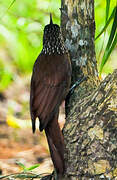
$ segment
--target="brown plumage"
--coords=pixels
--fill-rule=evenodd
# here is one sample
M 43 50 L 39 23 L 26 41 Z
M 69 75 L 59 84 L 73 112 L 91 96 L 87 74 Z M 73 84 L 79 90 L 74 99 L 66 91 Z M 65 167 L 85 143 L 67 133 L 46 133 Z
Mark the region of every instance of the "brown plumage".
M 59 174 L 62 174 L 64 170 L 64 143 L 62 134 L 58 123 L 59 107 L 66 96 L 68 94 L 71 80 L 71 66 L 70 61 L 67 50 L 66 49 L 63 42 L 59 26 L 55 24 L 53 24 L 52 19 L 50 16 L 50 24 L 46 25 L 44 29 L 43 44 L 43 48 L 35 63 L 33 68 L 33 72 L 31 81 L 30 104 L 30 108 L 32 123 L 32 128 L 34 133 L 36 128 L 35 125 L 35 121 L 38 116 L 40 124 L 39 129 L 41 130 L 39 131 L 45 130 L 52 160 L 55 168 Z

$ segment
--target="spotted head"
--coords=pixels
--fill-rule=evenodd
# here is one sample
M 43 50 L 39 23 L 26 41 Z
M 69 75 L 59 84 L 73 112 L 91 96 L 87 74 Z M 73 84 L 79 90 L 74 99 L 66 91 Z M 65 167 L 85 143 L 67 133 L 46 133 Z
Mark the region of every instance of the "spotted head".
M 63 39 L 61 34 L 60 27 L 56 24 L 54 24 L 52 19 L 52 15 L 50 13 L 50 23 L 46 25 L 44 29 L 43 42 L 43 48 L 42 53 L 45 54 L 55 54 L 55 53 L 59 54 L 63 54 L 66 50 L 65 46 L 64 45 Z

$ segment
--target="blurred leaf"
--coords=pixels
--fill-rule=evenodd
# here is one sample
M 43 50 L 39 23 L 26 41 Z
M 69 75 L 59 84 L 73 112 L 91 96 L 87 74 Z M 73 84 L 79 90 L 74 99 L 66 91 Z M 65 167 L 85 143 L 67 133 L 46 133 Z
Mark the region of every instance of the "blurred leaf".
M 40 164 L 36 164 L 32 166 L 31 165 L 28 169 L 23 163 L 17 161 L 16 164 L 17 164 L 22 168 L 24 172 L 31 171 L 35 169 L 40 166 Z
M 22 163 L 17 161 L 16 164 L 20 166 L 23 170 L 24 171 L 26 171 L 26 166 Z
M 110 4 L 110 0 L 106 0 L 106 22 L 107 22 L 109 14 Z
M 40 164 L 36 164 L 28 168 L 26 168 L 27 171 L 31 171 L 31 170 L 35 169 L 40 166 Z
M 8 11 L 12 6 L 15 2 L 17 0 L 13 0 L 9 6 L 4 13 L 0 18 L 1 19 L 5 16 Z
M 7 10 L 8 11 L 12 6 L 15 2 L 17 0 L 13 0 Z
M 102 71 L 102 70 L 110 55 L 115 47 L 117 43 L 117 34 L 116 34 L 112 44 L 111 43 L 111 47 L 110 48 L 105 50 L 103 58 L 101 63 L 100 70 L 100 75 Z
M 117 43 L 117 35 L 116 31 L 117 27 L 117 6 L 114 8 L 116 9 L 114 18 L 112 27 L 108 42 L 103 56 L 100 67 L 100 75 L 102 71 L 102 70 L 110 55 L 112 51 Z
M 117 27 L 117 5 L 115 8 L 115 11 L 113 23 L 111 31 L 107 45 L 107 49 L 110 48 L 112 42 L 115 35 L 115 34 Z
M 96 41 L 100 36 L 100 34 L 101 36 L 103 32 L 104 34 L 104 32 L 107 28 L 113 18 L 115 17 L 116 7 L 115 7 L 112 12 L 112 13 L 109 18 L 106 22 L 105 26 L 103 28 L 100 33 L 99 33 L 95 39 Z
M 5 87 L 6 89 L 10 83 L 13 79 L 13 77 L 12 73 L 9 73 L 11 72 L 4 70 L 6 69 L 0 69 L 0 91 L 1 93 L 4 89 L 5 91 Z

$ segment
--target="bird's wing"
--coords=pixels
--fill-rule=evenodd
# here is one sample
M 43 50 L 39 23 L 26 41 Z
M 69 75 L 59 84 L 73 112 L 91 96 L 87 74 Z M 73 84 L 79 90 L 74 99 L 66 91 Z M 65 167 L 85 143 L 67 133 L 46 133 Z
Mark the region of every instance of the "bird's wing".
M 51 56 L 46 56 L 45 60 L 45 56 L 39 56 L 34 66 L 33 73 L 31 81 L 30 103 L 31 118 L 32 118 L 33 131 L 35 131 L 35 121 L 36 117 L 39 117 L 40 123 L 40 130 L 43 130 L 46 126 L 48 122 L 52 117 L 64 99 L 66 95 L 66 92 L 69 86 L 69 80 L 71 75 L 70 72 L 70 66 L 67 56 L 63 58 L 64 57 L 59 55 L 57 56 L 53 56 L 49 55 Z

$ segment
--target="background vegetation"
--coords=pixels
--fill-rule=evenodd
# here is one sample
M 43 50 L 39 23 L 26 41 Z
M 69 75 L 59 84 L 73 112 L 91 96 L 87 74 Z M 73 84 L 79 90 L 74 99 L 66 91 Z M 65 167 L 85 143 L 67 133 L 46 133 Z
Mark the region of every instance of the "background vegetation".
M 36 58 L 42 47 L 42 36 L 44 25 L 48 23 L 49 17 L 49 12 L 52 12 L 54 19 L 54 23 L 59 23 L 59 19 L 60 11 L 59 13 L 60 2 L 59 0 L 55 1 L 51 1 L 35 0 L 31 1 L 27 0 L 20 1 L 6 0 L 4 1 L 0 1 L 0 81 L 0 91 L 3 91 L 15 77 L 17 75 L 24 75 L 28 73 L 31 73 L 33 64 Z

